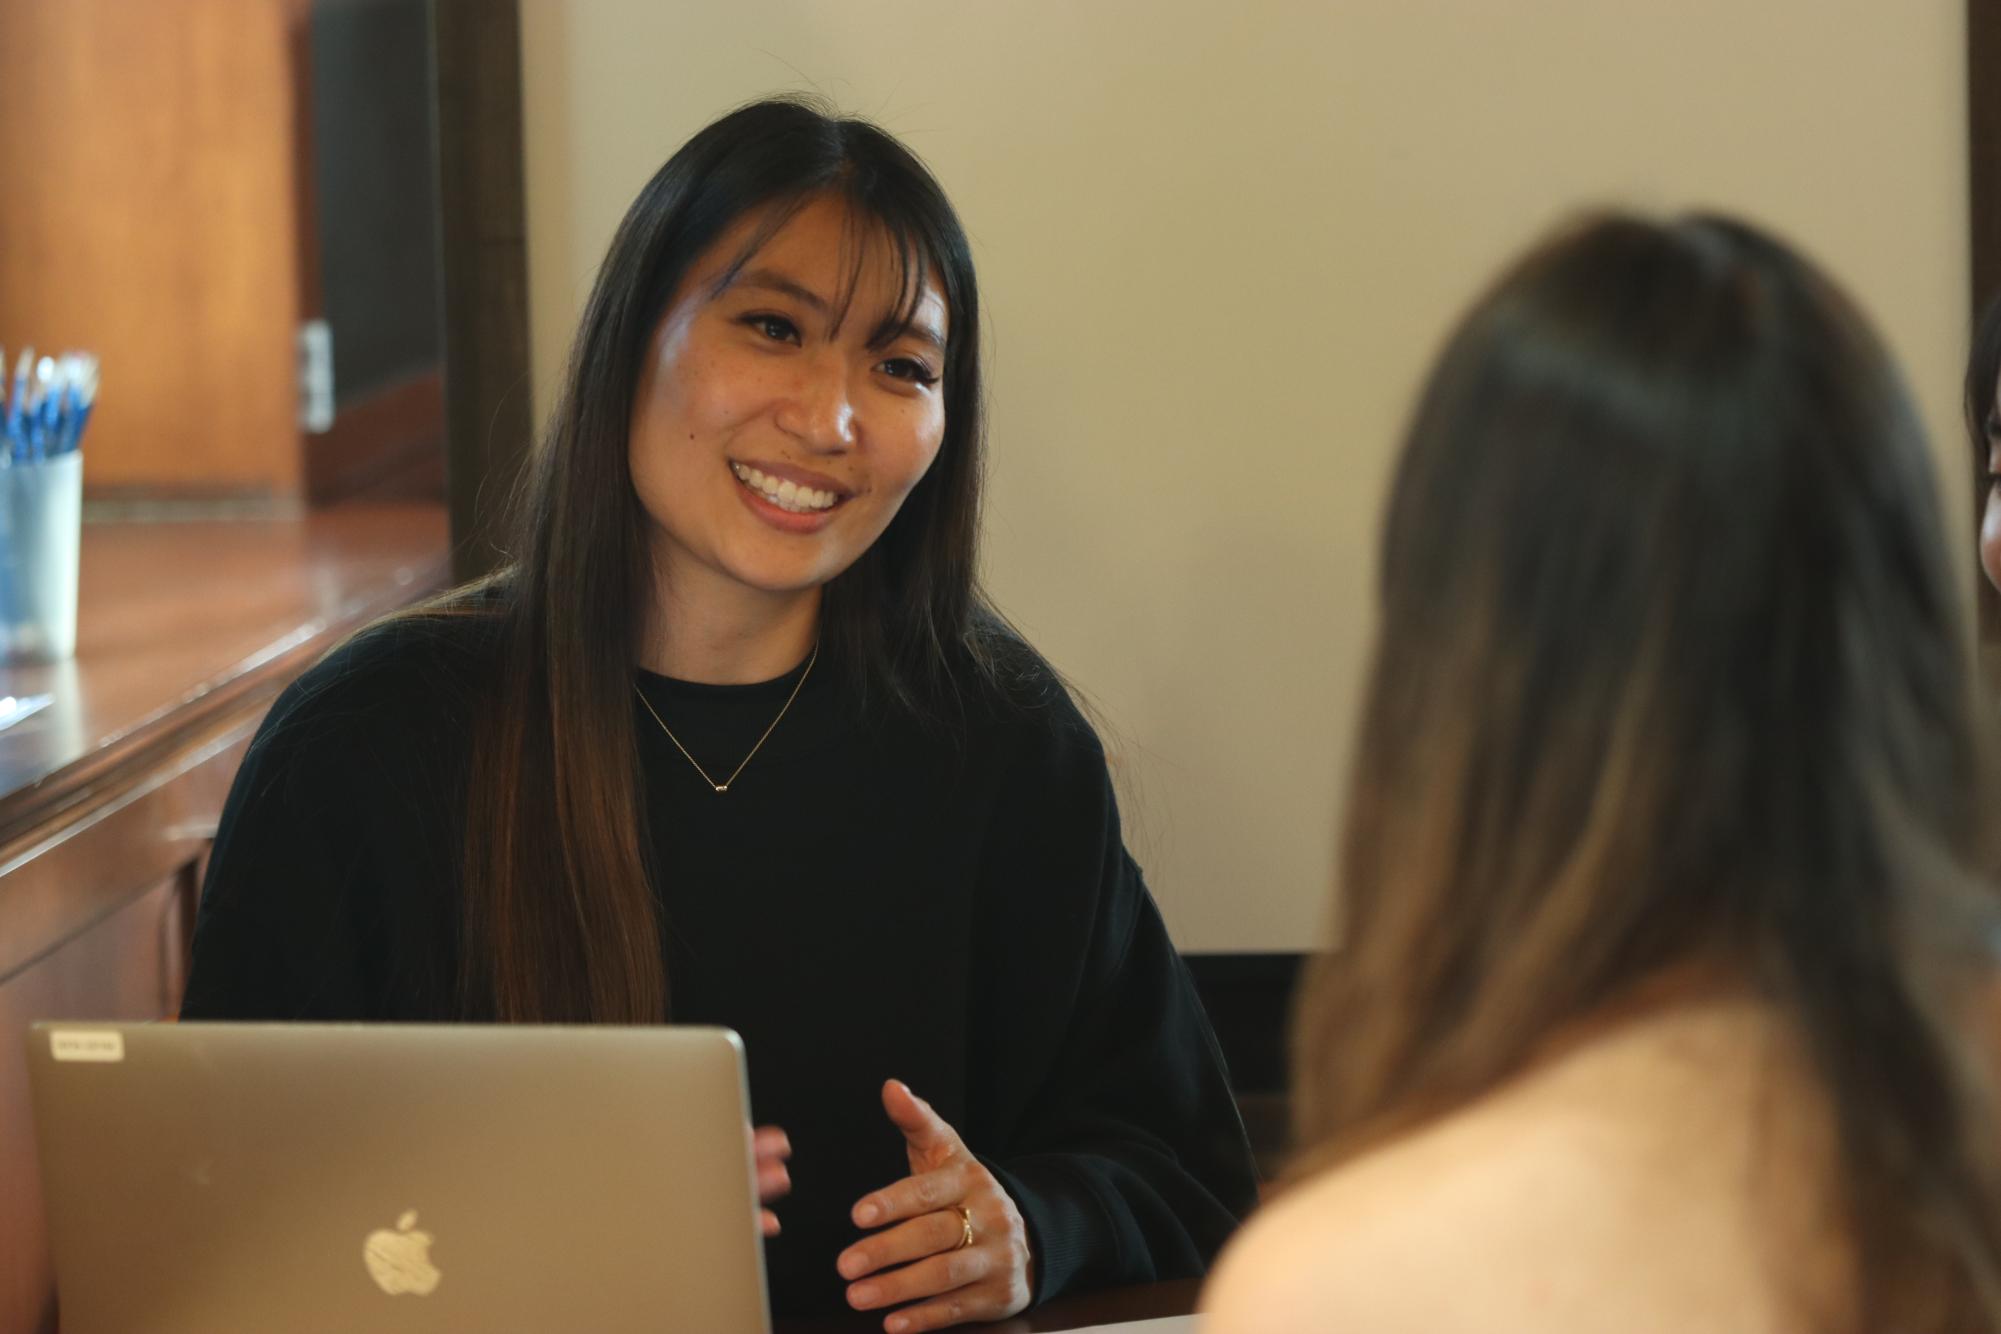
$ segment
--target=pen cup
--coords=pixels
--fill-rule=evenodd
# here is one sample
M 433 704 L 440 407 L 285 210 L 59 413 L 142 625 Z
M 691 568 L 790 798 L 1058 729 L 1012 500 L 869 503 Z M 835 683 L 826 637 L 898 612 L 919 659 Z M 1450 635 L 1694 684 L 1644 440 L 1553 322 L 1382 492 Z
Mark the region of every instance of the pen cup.
M 82 477 L 82 453 L 73 451 L 43 460 L 0 466 L 0 659 L 9 664 L 54 662 L 72 657 L 75 648 L 80 537 Z

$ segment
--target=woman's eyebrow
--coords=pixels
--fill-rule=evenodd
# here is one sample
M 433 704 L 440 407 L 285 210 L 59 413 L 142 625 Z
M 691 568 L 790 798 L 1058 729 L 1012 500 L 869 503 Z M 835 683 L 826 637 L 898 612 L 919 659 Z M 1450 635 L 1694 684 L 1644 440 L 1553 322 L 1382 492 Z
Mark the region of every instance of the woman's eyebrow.
M 824 317 L 831 317 L 832 303 L 791 277 L 770 268 L 753 268 L 742 271 L 729 285 L 730 289 L 744 288 L 764 290 L 792 297 Z M 879 326 L 871 340 L 871 347 L 884 345 L 898 337 L 909 336 L 931 347 L 942 357 L 945 352 L 945 340 L 934 321 L 919 318 L 905 321 L 892 317 Z
M 831 312 L 831 304 L 828 300 L 786 275 L 767 268 L 756 268 L 743 271 L 729 286 L 733 288 L 742 287 L 763 289 L 795 298 L 824 316 Z
M 941 357 L 945 354 L 945 340 L 933 321 L 919 319 L 913 319 L 907 322 L 891 318 L 876 329 L 870 341 L 870 347 L 880 348 L 901 337 L 911 337 L 929 346 Z

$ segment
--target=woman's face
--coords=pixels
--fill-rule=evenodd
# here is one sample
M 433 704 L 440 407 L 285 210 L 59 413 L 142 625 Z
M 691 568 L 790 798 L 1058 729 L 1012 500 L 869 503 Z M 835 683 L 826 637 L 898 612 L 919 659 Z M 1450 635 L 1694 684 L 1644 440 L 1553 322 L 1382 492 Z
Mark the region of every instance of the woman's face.
M 1996 417 L 2001 415 L 2001 384 L 1996 385 L 1996 398 L 1990 407 L 1984 430 L 1988 458 L 1987 463 L 1989 477 L 1979 543 L 1981 564 L 1987 578 L 1997 589 L 2001 589 L 2001 429 Z
M 856 225 L 841 202 L 822 198 L 803 207 L 748 260 L 720 294 L 715 287 L 758 223 L 753 215 L 728 230 L 687 275 L 656 330 L 637 386 L 628 447 L 632 481 L 650 523 L 655 565 L 675 587 L 712 575 L 739 588 L 780 595 L 819 587 L 847 568 L 879 537 L 937 455 L 946 425 L 941 385 L 948 313 L 936 287 L 923 286 L 908 330 L 885 340 L 883 330 L 906 303 L 895 252 L 887 243 L 869 243 L 855 272 Z

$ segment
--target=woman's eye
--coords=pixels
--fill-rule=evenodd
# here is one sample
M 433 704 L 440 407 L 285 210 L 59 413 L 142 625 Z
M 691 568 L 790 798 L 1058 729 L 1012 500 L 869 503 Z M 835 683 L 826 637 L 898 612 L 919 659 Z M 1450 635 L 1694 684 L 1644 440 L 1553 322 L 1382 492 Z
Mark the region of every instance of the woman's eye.
M 880 369 L 893 378 L 928 387 L 937 383 L 938 375 L 922 362 L 912 358 L 893 358 L 881 364 Z
M 799 342 L 799 334 L 795 325 L 789 320 L 781 316 L 766 314 L 755 314 L 744 317 L 743 322 L 773 341 L 790 342 Z

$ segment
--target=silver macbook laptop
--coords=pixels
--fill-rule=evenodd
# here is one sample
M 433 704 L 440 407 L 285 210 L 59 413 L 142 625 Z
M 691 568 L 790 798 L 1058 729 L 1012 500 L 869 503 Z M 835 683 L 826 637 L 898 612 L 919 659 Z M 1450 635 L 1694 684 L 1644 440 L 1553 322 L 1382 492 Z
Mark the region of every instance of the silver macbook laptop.
M 742 1046 L 722 1029 L 232 1025 L 40 1025 L 29 1033 L 34 1106 L 64 1334 L 264 1334 L 272 1331 L 527 1334 L 586 1329 L 598 1334 L 763 1334 L 768 1325 Z

